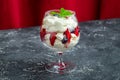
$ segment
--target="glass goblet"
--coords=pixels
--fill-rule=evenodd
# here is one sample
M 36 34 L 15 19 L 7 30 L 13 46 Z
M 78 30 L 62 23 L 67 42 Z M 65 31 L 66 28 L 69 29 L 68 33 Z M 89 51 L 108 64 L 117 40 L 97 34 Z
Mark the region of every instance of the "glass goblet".
M 62 57 L 63 53 L 64 52 L 71 49 L 73 47 L 78 43 L 80 36 L 80 27 L 78 26 L 78 22 L 76 16 L 75 17 L 75 12 L 70 10 L 48 10 L 50 11 L 46 11 L 43 19 L 42 26 L 40 28 L 40 36 L 41 40 L 44 44 L 46 46 L 56 52 L 59 56 L 58 61 L 56 62 L 52 62 L 46 65 L 46 67 L 45 67 L 47 71 L 54 73 L 69 73 L 75 70 L 75 63 L 71 63 L 70 61 L 68 62 L 64 61 Z M 62 11 L 64 11 L 64 15 L 63 13 Z M 69 12 L 69 16 L 68 14 Z

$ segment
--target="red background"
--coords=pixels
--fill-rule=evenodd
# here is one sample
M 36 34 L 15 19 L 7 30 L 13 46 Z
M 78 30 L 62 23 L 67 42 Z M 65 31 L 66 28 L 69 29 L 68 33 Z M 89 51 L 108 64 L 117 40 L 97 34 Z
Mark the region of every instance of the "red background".
M 40 25 L 45 11 L 48 10 L 53 9 L 57 9 L 63 7 L 66 9 L 68 9 L 76 11 L 77 17 L 79 22 L 87 21 L 92 20 L 105 19 L 116 18 L 120 18 L 120 0 L 0 0 L 0 29 L 7 29 L 20 28 L 34 26 Z

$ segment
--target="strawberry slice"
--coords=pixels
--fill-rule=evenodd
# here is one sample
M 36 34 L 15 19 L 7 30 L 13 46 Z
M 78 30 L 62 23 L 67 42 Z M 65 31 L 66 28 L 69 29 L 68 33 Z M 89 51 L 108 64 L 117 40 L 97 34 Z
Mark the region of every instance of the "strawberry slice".
M 42 28 L 44 29 L 41 29 L 40 34 L 41 40 L 43 41 L 46 34 L 46 29 Z
M 70 31 L 69 30 L 68 28 L 64 33 L 66 36 L 66 38 L 69 40 L 66 42 L 70 43 L 71 35 Z
M 51 32 L 50 38 L 50 42 L 53 47 L 56 39 L 56 34 L 58 33 L 53 32 L 52 34 Z
M 79 36 L 79 27 L 77 26 L 74 31 L 74 34 L 77 36 Z

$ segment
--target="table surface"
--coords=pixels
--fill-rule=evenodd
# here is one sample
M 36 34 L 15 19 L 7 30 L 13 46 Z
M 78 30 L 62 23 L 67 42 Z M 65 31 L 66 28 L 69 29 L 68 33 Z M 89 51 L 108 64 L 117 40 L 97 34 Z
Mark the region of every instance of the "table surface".
M 45 70 L 45 64 L 49 62 L 50 61 L 54 61 L 57 57 L 51 50 L 47 48 L 41 43 L 39 35 L 39 26 L 28 28 L 21 29 L 1 30 L 0 33 L 0 80 L 120 80 L 120 19 L 113 19 L 109 20 L 99 21 L 94 21 L 84 22 L 79 24 L 81 28 L 81 37 L 78 44 L 69 52 L 65 52 L 63 57 L 67 60 L 71 60 L 76 63 L 77 67 L 75 71 L 73 73 L 65 74 L 62 75 L 58 74 L 50 73 Z

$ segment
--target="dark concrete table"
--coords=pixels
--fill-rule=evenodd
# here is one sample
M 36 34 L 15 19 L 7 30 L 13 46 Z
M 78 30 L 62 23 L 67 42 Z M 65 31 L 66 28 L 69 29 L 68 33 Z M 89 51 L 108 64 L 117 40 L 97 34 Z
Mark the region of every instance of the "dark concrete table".
M 120 80 L 120 19 L 111 19 L 113 20 L 97 21 L 92 21 L 88 22 L 80 23 L 81 29 L 81 37 L 79 42 L 78 45 L 69 52 L 65 52 L 64 56 L 66 60 L 67 59 L 70 59 L 77 64 L 77 68 L 73 73 L 61 75 L 57 74 L 53 74 L 46 71 L 45 70 L 44 65 L 49 61 L 55 60 L 56 59 L 56 55 L 52 54 L 53 52 L 47 48 L 43 46 L 39 38 L 39 27 L 34 27 L 21 29 L 5 30 L 1 30 L 0 33 L 0 80 Z

